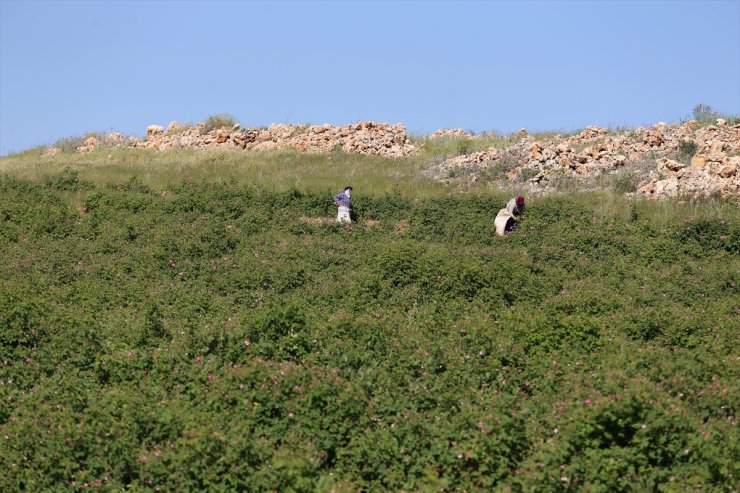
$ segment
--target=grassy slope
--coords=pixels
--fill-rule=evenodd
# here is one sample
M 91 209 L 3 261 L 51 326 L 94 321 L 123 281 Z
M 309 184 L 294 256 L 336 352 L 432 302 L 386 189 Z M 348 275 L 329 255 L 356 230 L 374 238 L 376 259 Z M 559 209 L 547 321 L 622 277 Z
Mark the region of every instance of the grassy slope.
M 339 153 L 321 154 L 304 154 L 290 151 L 270 153 L 249 153 L 227 150 L 177 150 L 160 154 L 152 150 L 100 148 L 88 154 L 63 153 L 46 157 L 40 149 L 8 157 L 0 161 L 0 171 L 19 177 L 38 180 L 44 176 L 56 174 L 67 168 L 78 173 L 80 178 L 99 184 L 127 181 L 133 175 L 149 186 L 161 189 L 184 180 L 214 182 L 234 181 L 276 190 L 298 188 L 303 190 L 340 189 L 348 182 L 364 193 L 379 194 L 395 188 L 404 193 L 420 196 L 442 193 L 443 187 L 421 177 L 419 171 L 424 158 L 395 159 Z
M 2 490 L 72 489 L 87 482 L 104 488 L 231 489 L 298 491 L 369 490 L 507 490 L 566 491 L 584 486 L 594 491 L 713 489 L 732 492 L 737 476 L 738 339 L 739 221 L 736 204 L 633 203 L 607 193 L 533 199 L 521 231 L 506 239 L 490 238 L 491 219 L 507 196 L 492 192 L 453 195 L 416 175 L 419 163 L 337 155 L 299 157 L 291 152 L 257 156 L 222 153 L 157 155 L 119 151 L 108 165 L 107 153 L 42 158 L 32 153 L 3 160 L 2 169 L 25 179 L 0 178 L 0 357 L 0 418 Z M 327 196 L 347 181 L 354 184 L 361 222 L 349 228 L 305 223 L 299 218 L 331 215 Z M 336 158 L 339 180 L 324 169 L 328 160 Z M 56 173 L 69 165 L 80 173 Z

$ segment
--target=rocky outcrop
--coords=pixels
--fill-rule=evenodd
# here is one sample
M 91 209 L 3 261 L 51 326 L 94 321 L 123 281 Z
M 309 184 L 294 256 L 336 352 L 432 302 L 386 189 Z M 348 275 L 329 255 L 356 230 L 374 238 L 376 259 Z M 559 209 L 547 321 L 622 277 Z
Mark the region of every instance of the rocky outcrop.
M 151 148 L 161 151 L 177 148 L 227 148 L 258 151 L 272 151 L 282 149 L 295 149 L 302 152 L 327 152 L 337 150 L 352 153 L 390 157 L 406 157 L 416 151 L 416 147 L 410 141 L 402 124 L 393 125 L 376 122 L 361 122 L 345 126 L 317 125 L 299 125 L 277 124 L 264 128 L 246 128 L 236 125 L 231 128 L 219 128 L 202 134 L 203 126 L 199 125 L 182 130 L 176 122 L 168 124 L 168 131 L 157 125 L 152 125 L 147 128 L 146 139 L 131 142 L 132 147 L 143 148 Z
M 649 181 L 640 187 L 636 194 L 656 198 L 678 197 L 682 196 L 691 197 L 708 197 L 717 196 L 726 197 L 740 194 L 740 156 L 734 156 L 730 157 L 723 153 L 715 153 L 711 155 L 697 155 L 692 158 L 690 166 L 664 157 L 658 160 L 656 170 L 652 172 Z
M 721 195 L 726 196 L 738 194 L 738 154 L 740 150 L 740 125 L 730 126 L 720 121 L 718 125 L 700 126 L 695 120 L 679 125 L 656 124 L 651 127 L 616 133 L 591 125 L 578 134 L 567 137 L 559 135 L 542 141 L 526 135 L 516 144 L 499 149 L 495 148 L 449 159 L 440 164 L 430 166 L 432 176 L 442 181 L 465 180 L 475 182 L 482 173 L 495 167 L 506 172 L 505 177 L 510 181 L 523 182 L 522 177 L 528 177 L 522 187 L 532 193 L 547 193 L 554 181 L 568 178 L 585 182 L 604 174 L 633 169 L 639 164 L 643 170 L 646 162 L 652 163 L 653 171 L 646 171 L 637 194 L 659 198 L 682 195 L 699 196 Z M 697 153 L 688 165 L 675 159 L 689 160 L 689 155 L 682 155 L 688 143 Z

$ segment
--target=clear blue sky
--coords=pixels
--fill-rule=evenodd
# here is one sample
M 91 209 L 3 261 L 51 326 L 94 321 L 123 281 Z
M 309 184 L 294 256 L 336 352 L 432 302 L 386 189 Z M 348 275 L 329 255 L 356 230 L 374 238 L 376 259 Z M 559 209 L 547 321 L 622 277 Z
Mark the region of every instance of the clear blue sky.
M 245 126 L 262 126 L 273 122 L 345 124 L 365 119 L 405 124 L 411 133 L 425 133 L 443 127 L 462 127 L 473 131 L 572 130 L 588 125 L 633 126 L 686 118 L 697 103 L 708 104 L 718 111 L 740 115 L 740 1 L 575 2 L 262 2 L 26 1 L 0 0 L 0 155 L 91 131 L 118 131 L 141 136 L 149 123 L 165 125 L 171 120 L 196 122 L 221 111 L 232 114 Z

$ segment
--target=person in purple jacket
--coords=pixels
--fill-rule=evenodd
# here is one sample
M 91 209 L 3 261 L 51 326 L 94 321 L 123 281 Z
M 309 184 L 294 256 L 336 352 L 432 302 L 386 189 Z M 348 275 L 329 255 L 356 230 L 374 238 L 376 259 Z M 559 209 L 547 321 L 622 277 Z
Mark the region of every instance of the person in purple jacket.
M 337 223 L 351 223 L 351 216 L 352 204 L 351 197 L 352 187 L 348 185 L 345 187 L 343 192 L 333 197 L 333 199 L 338 208 Z

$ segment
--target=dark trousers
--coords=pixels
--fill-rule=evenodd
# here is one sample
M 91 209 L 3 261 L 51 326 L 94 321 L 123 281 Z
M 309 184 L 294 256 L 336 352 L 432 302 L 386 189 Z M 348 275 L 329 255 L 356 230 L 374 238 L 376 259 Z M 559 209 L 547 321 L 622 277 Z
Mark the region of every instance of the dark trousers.
M 512 218 L 508 218 L 507 222 L 505 226 L 505 232 L 507 233 L 511 232 L 516 228 L 517 224 L 517 222 Z

